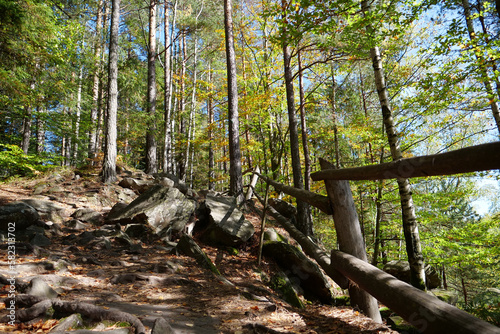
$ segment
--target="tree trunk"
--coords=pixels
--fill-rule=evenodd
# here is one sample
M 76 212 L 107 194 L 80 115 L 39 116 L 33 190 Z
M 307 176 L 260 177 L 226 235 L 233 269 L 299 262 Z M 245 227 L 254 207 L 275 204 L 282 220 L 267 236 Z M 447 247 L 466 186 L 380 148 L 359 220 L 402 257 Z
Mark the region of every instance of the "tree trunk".
M 106 183 L 111 183 L 116 181 L 117 134 L 117 120 L 118 98 L 118 85 L 117 81 L 118 77 L 118 43 L 120 11 L 120 0 L 112 0 L 112 12 L 110 32 L 109 53 L 108 87 L 108 97 L 106 123 L 106 143 L 103 167 L 102 180 Z
M 25 114 L 23 119 L 21 147 L 24 153 L 24 154 L 28 154 L 29 147 L 30 143 L 31 133 L 32 116 L 31 109 L 30 107 L 26 107 L 25 110 Z
M 174 12 L 172 26 L 172 31 L 170 28 L 169 2 L 165 2 L 164 7 L 164 38 L 165 42 L 164 65 L 164 139 L 163 162 L 163 172 L 172 172 L 172 161 L 171 148 L 172 142 L 171 138 L 172 134 L 171 128 L 172 102 L 172 76 L 171 55 L 173 54 L 172 49 L 172 39 L 173 29 L 175 26 L 175 14 L 177 3 L 175 0 L 174 7 Z
M 36 123 L 36 128 L 37 144 L 36 149 L 37 153 L 41 153 L 45 151 L 45 122 L 43 114 L 46 112 L 43 108 L 39 108 L 37 112 Z
M 487 94 L 491 110 L 498 130 L 500 135 L 500 113 L 498 103 L 493 90 L 487 70 L 485 67 L 486 61 L 480 54 L 476 53 L 476 55 L 479 65 L 480 72 L 485 89 Z M 470 5 L 468 0 L 462 0 L 462 4 L 464 9 L 464 16 L 465 16 L 468 33 L 471 41 L 474 43 L 476 42 L 476 36 L 472 19 L 472 13 L 471 15 Z
M 102 14 L 103 0 L 99 0 L 96 17 L 96 42 L 94 54 L 94 70 L 92 92 L 92 104 L 90 116 L 90 130 L 89 135 L 88 158 L 92 160 L 96 158 L 97 152 L 98 119 L 99 98 L 100 74 L 101 41 Z
M 227 70 L 228 92 L 228 122 L 230 166 L 230 195 L 237 197 L 237 203 L 243 202 L 243 192 L 241 158 L 239 135 L 238 99 L 236 65 L 234 45 L 232 11 L 232 0 L 224 0 L 224 13 L 225 35 Z
M 182 140 L 185 135 L 185 104 L 185 90 L 186 63 L 187 59 L 186 52 L 186 36 L 184 32 L 182 32 L 181 42 L 180 40 L 181 46 L 182 58 L 180 72 L 180 89 L 178 103 L 178 118 L 179 136 Z M 185 164 L 185 152 L 180 151 L 178 154 L 177 169 L 178 167 L 178 176 L 181 180 L 185 180 L 186 175 Z
M 372 265 L 376 266 L 378 262 L 378 258 L 380 250 L 381 240 L 381 224 L 383 215 L 382 206 L 383 188 L 384 184 L 383 180 L 379 180 L 377 187 L 376 209 L 375 228 L 374 243 L 374 247 L 372 261 Z M 384 149 L 382 146 L 380 157 L 380 161 L 382 164 L 384 157 Z
M 75 124 L 73 138 L 74 136 L 73 149 L 73 164 L 77 165 L 76 164 L 78 160 L 78 150 L 79 138 L 81 115 L 81 108 L 83 77 L 83 67 L 81 67 L 79 73 L 78 80 L 77 101 L 75 119 Z
M 293 78 L 291 66 L 291 56 L 289 46 L 285 43 L 283 43 L 283 57 L 284 61 L 285 83 L 287 101 L 287 105 L 289 124 L 290 146 L 291 151 L 293 178 L 294 187 L 300 189 L 304 189 L 301 168 L 299 140 L 295 107 L 293 82 Z M 312 236 L 313 234 L 312 224 L 309 205 L 303 201 L 297 200 L 297 219 L 298 229 L 307 236 Z
M 406 249 L 410 266 L 410 280 L 412 285 L 422 290 L 426 289 L 425 281 L 424 262 L 418 229 L 410 186 L 408 179 L 401 178 L 397 180 L 401 202 L 402 214 L 403 228 L 406 244 Z M 383 118 L 393 161 L 402 159 L 402 154 L 399 145 L 387 92 L 383 71 L 381 58 L 378 47 L 371 48 L 371 55 L 375 76 L 375 81 L 382 110 Z
M 208 130 L 209 152 L 209 157 L 208 180 L 208 190 L 214 190 L 215 186 L 214 182 L 215 180 L 214 161 L 213 138 L 213 127 L 214 119 L 212 101 L 212 95 L 213 94 L 209 93 L 207 102 L 208 116 Z M 208 82 L 210 89 L 212 89 L 212 78 L 211 63 L 209 63 L 208 74 L 209 75 Z
M 310 190 L 310 184 L 311 164 L 309 151 L 308 140 L 308 132 L 306 119 L 305 112 L 305 103 L 303 81 L 302 64 L 301 59 L 301 55 L 299 51 L 298 55 L 299 77 L 299 85 L 300 105 L 299 110 L 300 108 L 301 130 L 302 144 L 304 156 L 304 184 L 305 190 Z
M 98 108 L 97 132 L 96 145 L 96 157 L 98 152 L 104 151 L 105 141 L 105 136 L 104 121 L 107 117 L 107 106 L 109 97 L 107 94 L 107 90 L 109 87 L 104 84 L 101 84 L 99 89 Z M 111 9 L 107 0 L 103 3 L 105 8 L 103 18 L 103 31 L 106 32 L 108 31 L 108 19 L 111 14 Z M 101 64 L 104 64 L 105 53 L 103 51 L 101 58 Z M 104 70 L 101 66 L 100 73 L 104 72 Z M 104 46 L 106 42 L 106 37 L 103 44 Z M 109 73 L 109 66 L 108 71 Z M 109 83 L 109 77 L 108 80 Z
M 425 279 L 424 262 L 418 229 L 410 186 L 408 179 L 400 179 L 397 180 L 401 203 L 403 228 L 409 265 L 410 265 L 410 280 L 412 285 L 422 290 L 426 289 Z M 399 146 L 397 133 L 395 127 L 384 76 L 382 62 L 379 48 L 376 46 L 370 49 L 370 56 L 372 60 L 374 72 L 375 82 L 382 111 L 383 120 L 390 148 L 392 159 L 397 160 L 402 159 L 402 154 Z M 370 10 L 370 4 L 365 0 L 361 4 L 363 12 L 367 15 Z M 366 30 L 370 33 L 374 32 L 371 25 L 367 25 Z
M 155 134 L 156 134 L 156 124 L 155 120 L 157 92 L 156 91 L 156 74 L 155 70 L 156 60 L 156 17 L 157 5 L 156 0 L 150 0 L 149 9 L 149 37 L 148 60 L 148 78 L 147 101 L 147 110 L 149 118 L 148 124 L 149 122 L 146 138 L 146 167 L 145 172 L 149 174 L 158 173 L 157 158 L 157 146 Z
M 334 136 L 335 163 L 336 168 L 340 168 L 341 165 L 340 160 L 339 142 L 338 133 L 337 119 L 336 96 L 336 85 L 335 74 L 333 66 L 333 62 L 331 66 L 332 86 L 331 102 L 332 110 L 332 117 Z

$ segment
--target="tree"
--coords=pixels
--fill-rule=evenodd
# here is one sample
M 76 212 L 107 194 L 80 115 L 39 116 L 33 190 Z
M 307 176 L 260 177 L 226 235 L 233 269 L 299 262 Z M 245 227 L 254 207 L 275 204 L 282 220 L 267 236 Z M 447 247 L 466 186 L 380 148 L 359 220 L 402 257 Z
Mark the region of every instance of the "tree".
M 120 0 L 112 0 L 112 11 L 110 31 L 109 54 L 108 85 L 108 98 L 106 124 L 106 131 L 105 152 L 103 165 L 102 178 L 103 182 L 108 183 L 116 182 L 116 173 L 117 142 L 117 121 L 118 99 L 118 39 L 119 31 L 120 9 Z
M 291 66 L 291 52 L 287 40 L 288 40 L 286 30 L 283 30 L 282 42 L 285 86 L 286 90 L 286 98 L 288 114 L 289 126 L 290 145 L 291 153 L 294 188 L 304 189 L 303 176 L 302 178 L 299 139 L 295 103 L 293 81 L 293 76 Z M 297 200 L 297 228 L 303 233 L 308 236 L 313 236 L 312 224 L 309 205 L 303 201 Z M 282 0 L 282 7 L 287 6 L 286 1 Z
M 155 124 L 156 102 L 157 97 L 156 88 L 156 72 L 155 68 L 156 62 L 156 13 L 157 9 L 156 0 L 151 0 L 149 6 L 149 36 L 148 59 L 148 76 L 147 99 L 147 110 L 149 118 L 149 124 L 146 136 L 146 167 L 145 172 L 148 174 L 152 174 L 158 172 L 157 159 L 157 145 L 155 136 L 156 128 Z
M 233 32 L 232 7 L 232 0 L 224 0 L 224 17 L 225 33 L 226 55 L 227 68 L 228 98 L 229 146 L 230 162 L 230 194 L 236 197 L 238 202 L 243 202 L 243 192 L 241 158 L 239 136 L 238 97 L 237 84 L 236 65 Z
M 401 203 L 404 237 L 405 237 L 408 260 L 410 267 L 410 281 L 412 285 L 422 290 L 426 290 L 424 262 L 418 228 L 410 185 L 408 179 L 397 179 Z M 394 161 L 402 159 L 402 153 L 399 145 L 397 132 L 395 126 L 384 76 L 382 61 L 379 48 L 375 46 L 370 48 L 370 55 L 373 65 L 376 86 L 382 112 L 384 125 L 390 148 L 391 156 Z M 370 6 L 367 1 L 363 1 L 361 6 L 366 16 L 370 10 Z M 373 34 L 373 28 L 368 23 L 367 28 L 368 34 Z

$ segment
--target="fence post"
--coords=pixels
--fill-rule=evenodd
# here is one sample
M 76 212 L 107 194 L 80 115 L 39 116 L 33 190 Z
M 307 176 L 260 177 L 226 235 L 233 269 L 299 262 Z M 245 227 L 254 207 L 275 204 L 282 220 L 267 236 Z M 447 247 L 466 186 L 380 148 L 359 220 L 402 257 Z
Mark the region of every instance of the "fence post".
M 367 260 L 365 245 L 362 235 L 358 217 L 349 182 L 345 180 L 325 180 L 325 185 L 333 210 L 333 218 L 340 250 L 366 262 Z M 355 284 L 351 284 L 348 288 L 352 306 L 357 306 L 368 316 L 377 322 L 381 323 L 382 321 L 378 307 L 378 303 L 376 299 Z M 322 170 L 335 168 L 332 164 L 323 159 L 320 159 L 320 165 Z

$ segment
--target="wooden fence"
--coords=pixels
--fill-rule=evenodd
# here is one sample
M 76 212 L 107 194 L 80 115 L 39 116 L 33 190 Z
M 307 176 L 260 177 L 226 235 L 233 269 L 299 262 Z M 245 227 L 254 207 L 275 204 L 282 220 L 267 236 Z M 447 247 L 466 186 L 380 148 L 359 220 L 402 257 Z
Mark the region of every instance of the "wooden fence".
M 340 250 L 331 252 L 329 256 L 276 211 L 269 207 L 269 212 L 290 234 L 303 248 L 306 253 L 313 258 L 340 287 L 349 289 L 352 303 L 356 305 L 367 315 L 377 322 L 381 321 L 375 298 L 398 314 L 413 325 L 422 333 L 474 333 L 481 334 L 500 333 L 500 329 L 401 281 L 366 262 L 366 252 L 353 199 L 348 180 L 370 180 L 445 175 L 487 170 L 500 169 L 500 142 L 494 142 L 439 154 L 406 159 L 377 165 L 344 169 L 335 169 L 325 161 L 322 161 L 322 170 L 311 175 L 314 181 L 324 180 L 329 197 L 280 184 L 258 173 L 254 173 L 278 190 L 288 194 L 308 203 L 326 213 L 333 215 Z

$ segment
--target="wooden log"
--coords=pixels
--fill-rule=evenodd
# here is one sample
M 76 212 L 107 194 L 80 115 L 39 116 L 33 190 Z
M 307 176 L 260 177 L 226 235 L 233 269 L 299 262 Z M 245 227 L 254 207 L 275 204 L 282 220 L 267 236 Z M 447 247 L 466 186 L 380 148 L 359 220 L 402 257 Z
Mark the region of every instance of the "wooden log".
M 333 213 L 328 197 L 317 194 L 313 192 L 281 184 L 267 177 L 255 172 L 260 178 L 271 185 L 276 189 L 294 197 L 313 206 L 317 208 L 323 212 L 330 215 Z
M 334 223 L 340 250 L 354 256 L 363 261 L 367 262 L 366 249 L 356 209 L 349 182 L 344 180 L 325 180 L 325 185 L 333 210 L 333 215 Z M 363 313 L 374 320 L 375 322 L 382 323 L 382 319 L 378 308 L 378 304 L 376 299 L 356 285 L 350 285 L 348 289 L 351 300 L 351 305 L 356 306 L 363 311 Z M 332 168 L 334 166 L 324 159 L 320 159 L 320 165 L 322 169 Z
M 332 278 L 342 289 L 347 289 L 349 285 L 349 281 L 332 266 L 328 253 L 323 250 L 310 239 L 297 229 L 291 222 L 276 211 L 273 207 L 268 206 L 267 211 L 290 235 L 293 238 L 300 244 L 304 252 L 313 259 L 321 266 L 328 276 Z M 264 199 L 259 194 L 255 192 L 256 197 L 264 204 Z
M 415 177 L 422 177 L 444 175 L 448 175 L 478 171 L 500 169 L 500 141 L 474 146 L 439 154 L 418 157 L 398 160 L 392 162 L 353 168 L 339 169 L 329 169 L 316 172 L 310 175 L 314 181 L 325 180 L 360 180 L 403 179 Z
M 494 326 L 434 297 L 416 288 L 353 256 L 340 251 L 333 250 L 331 254 L 332 265 L 339 271 L 396 313 L 416 327 L 419 332 L 431 334 L 451 333 L 458 334 L 500 334 L 500 328 Z

